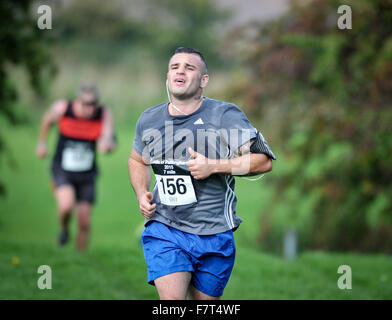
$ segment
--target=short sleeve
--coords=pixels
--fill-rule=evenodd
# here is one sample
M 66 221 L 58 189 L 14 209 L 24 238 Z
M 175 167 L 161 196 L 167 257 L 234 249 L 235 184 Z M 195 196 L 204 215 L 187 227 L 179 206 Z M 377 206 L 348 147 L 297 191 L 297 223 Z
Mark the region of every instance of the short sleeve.
M 262 153 L 266 155 L 271 159 L 276 160 L 276 158 L 274 154 L 271 150 L 266 140 L 262 134 L 255 128 L 251 124 L 244 113 L 244 112 L 234 105 L 230 105 L 230 107 L 226 110 L 222 116 L 221 125 L 222 129 L 226 129 L 228 134 L 229 157 L 235 152 L 244 144 L 250 141 L 254 141 L 250 149 L 251 153 Z
M 222 115 L 221 120 L 221 129 L 225 134 L 225 139 L 229 149 L 229 157 L 235 153 L 241 146 L 250 141 L 255 139 L 257 134 L 257 130 L 253 127 L 242 110 L 240 110 L 236 105 L 230 105 L 225 111 Z
M 143 150 L 145 146 L 143 142 L 142 137 L 143 132 L 142 131 L 142 127 L 141 123 L 142 121 L 142 117 L 140 117 L 136 125 L 136 130 L 133 142 L 133 149 L 140 155 L 142 155 L 143 151 Z

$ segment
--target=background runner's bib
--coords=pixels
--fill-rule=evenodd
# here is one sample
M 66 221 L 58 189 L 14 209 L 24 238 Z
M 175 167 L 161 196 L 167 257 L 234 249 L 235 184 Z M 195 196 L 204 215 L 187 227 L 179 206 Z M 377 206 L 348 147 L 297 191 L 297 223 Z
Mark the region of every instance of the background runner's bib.
M 152 164 L 152 167 L 155 174 L 156 180 L 156 187 L 157 187 L 161 203 L 166 205 L 173 206 L 185 205 L 197 202 L 195 192 L 190 173 L 173 164 Z
M 61 167 L 62 165 L 63 170 L 77 172 L 87 171 L 92 169 L 94 162 L 94 151 L 90 148 L 89 144 L 85 142 L 68 141 L 63 149 Z
M 69 101 L 65 114 L 59 119 L 58 123 L 59 135 L 56 150 L 53 161 L 53 164 L 67 172 L 83 173 L 92 172 L 97 173 L 96 154 L 96 143 L 101 135 L 103 119 L 103 113 L 104 109 L 102 106 L 98 106 L 90 119 L 78 118 L 73 111 L 73 101 Z

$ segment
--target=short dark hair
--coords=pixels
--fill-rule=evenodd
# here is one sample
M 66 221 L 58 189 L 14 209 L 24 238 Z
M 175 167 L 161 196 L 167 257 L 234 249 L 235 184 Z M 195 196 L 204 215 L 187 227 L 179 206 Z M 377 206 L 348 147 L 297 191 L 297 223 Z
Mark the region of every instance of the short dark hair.
M 207 72 L 207 63 L 202 53 L 197 49 L 189 47 L 178 47 L 174 52 L 172 55 L 173 56 L 178 53 L 185 53 L 194 54 L 198 55 L 204 64 L 205 68 L 203 73 L 206 74 Z
M 83 82 L 79 87 L 78 92 L 78 96 L 79 98 L 83 96 L 82 95 L 87 93 L 88 94 L 92 95 L 94 97 L 93 101 L 94 99 L 93 103 L 97 104 L 99 100 L 99 91 L 96 85 L 92 82 L 85 81 L 87 82 Z

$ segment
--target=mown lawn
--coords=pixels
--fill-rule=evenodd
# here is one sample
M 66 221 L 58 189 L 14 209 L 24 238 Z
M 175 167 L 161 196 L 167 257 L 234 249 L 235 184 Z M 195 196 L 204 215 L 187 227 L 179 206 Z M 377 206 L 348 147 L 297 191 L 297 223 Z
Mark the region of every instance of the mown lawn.
M 57 248 L 56 243 L 58 228 L 53 197 L 51 192 L 49 170 L 50 159 L 38 160 L 34 155 L 37 128 L 32 126 L 14 129 L 6 128 L 2 130 L 12 154 L 14 166 L 11 170 L 3 156 L 0 163 L 0 179 L 6 182 L 7 196 L 0 199 L 0 299 L 157 299 L 155 289 L 146 283 L 146 268 L 140 241 L 143 219 L 137 211 L 136 200 L 130 186 L 127 170 L 127 159 L 131 148 L 133 129 L 123 128 L 118 131 L 119 148 L 113 155 L 99 157 L 101 172 L 98 184 L 98 203 L 93 214 L 92 235 L 89 250 L 84 253 L 76 253 L 74 241 L 64 248 Z M 258 213 L 262 207 L 264 198 L 268 197 L 267 180 L 255 182 L 237 179 L 238 211 L 244 222 L 235 234 L 237 245 L 237 257 L 234 269 L 223 299 L 392 299 L 392 257 L 383 255 L 340 254 L 320 252 L 305 252 L 294 261 L 287 261 L 277 256 L 260 252 L 255 244 L 259 226 Z M 343 264 L 352 267 L 352 290 L 341 290 L 337 288 L 338 267 Z M 40 290 L 37 286 L 38 275 L 37 270 L 40 265 L 50 265 L 52 272 L 52 290 Z M 52 150 L 56 137 L 53 131 L 50 138 Z M 75 235 L 75 218 L 72 222 L 72 235 Z M 277 163 L 274 170 L 279 169 Z

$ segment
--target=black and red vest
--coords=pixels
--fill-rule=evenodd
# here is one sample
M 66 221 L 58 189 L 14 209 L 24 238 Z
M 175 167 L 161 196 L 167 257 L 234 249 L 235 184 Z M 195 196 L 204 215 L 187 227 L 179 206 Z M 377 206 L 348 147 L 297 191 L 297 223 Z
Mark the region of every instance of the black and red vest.
M 56 152 L 53 161 L 55 165 L 60 165 L 63 170 L 73 172 L 90 172 L 97 171 L 96 160 L 96 142 L 101 135 L 103 118 L 103 107 L 98 107 L 93 116 L 89 119 L 85 119 L 77 118 L 73 113 L 71 100 L 68 104 L 65 114 L 59 119 L 58 123 L 59 135 Z

